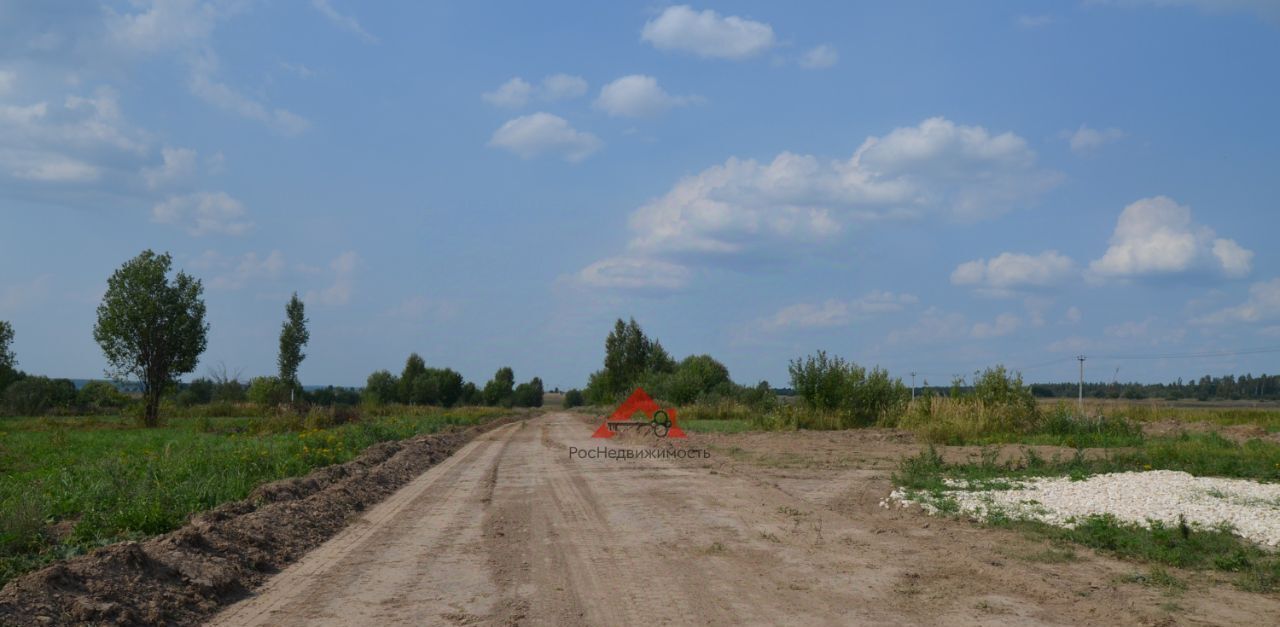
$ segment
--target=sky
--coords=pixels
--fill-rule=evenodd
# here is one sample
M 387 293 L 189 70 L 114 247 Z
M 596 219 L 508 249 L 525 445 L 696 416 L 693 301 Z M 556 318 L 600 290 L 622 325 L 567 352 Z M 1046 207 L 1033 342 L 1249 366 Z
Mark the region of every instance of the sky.
M 195 377 L 221 365 L 246 377 L 273 373 L 284 304 L 295 290 L 306 302 L 312 338 L 299 374 L 305 384 L 360 385 L 374 369 L 399 370 L 410 351 L 483 383 L 501 365 L 560 388 L 581 386 L 603 358 L 603 340 L 615 318 L 634 317 L 675 356 L 712 353 L 739 382 L 787 384 L 787 361 L 819 350 L 937 384 L 1001 363 L 1036 381 L 1074 381 L 1084 353 L 1088 379 L 1156 382 L 1214 374 L 1277 372 L 1280 338 L 1280 115 L 1280 6 L 1271 0 L 1133 0 L 942 2 L 527 3 L 192 0 L 113 2 L 0 0 L 0 318 L 13 323 L 19 367 L 29 372 L 71 378 L 101 378 L 106 363 L 90 331 L 109 275 L 144 249 L 164 251 L 204 285 L 211 333 Z

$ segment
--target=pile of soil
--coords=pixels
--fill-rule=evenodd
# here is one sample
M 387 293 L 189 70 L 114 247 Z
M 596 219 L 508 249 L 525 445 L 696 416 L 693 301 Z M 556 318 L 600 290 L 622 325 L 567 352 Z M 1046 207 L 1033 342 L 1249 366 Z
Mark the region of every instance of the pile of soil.
M 12 580 L 0 592 L 0 625 L 171 625 L 194 624 L 247 595 L 271 576 L 341 531 L 360 512 L 383 499 L 482 433 L 515 419 L 505 418 L 465 430 L 427 435 L 371 446 L 353 461 L 316 470 L 306 476 L 261 485 L 246 500 L 230 503 L 199 515 L 182 529 L 141 542 L 121 542 Z

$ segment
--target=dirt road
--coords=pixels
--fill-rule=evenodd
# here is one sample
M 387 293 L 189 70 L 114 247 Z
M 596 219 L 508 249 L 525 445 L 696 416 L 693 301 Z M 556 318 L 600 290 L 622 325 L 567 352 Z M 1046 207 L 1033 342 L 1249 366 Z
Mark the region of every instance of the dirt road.
M 1070 559 L 1037 559 L 1047 548 L 1014 533 L 877 507 L 889 488 L 887 468 L 894 457 L 915 447 L 914 443 L 859 441 L 857 436 L 827 434 L 695 435 L 680 443 L 648 440 L 606 441 L 609 448 L 638 450 L 671 446 L 709 449 L 710 459 L 571 459 L 569 448 L 594 449 L 604 441 L 589 438 L 595 426 L 576 414 L 552 414 L 488 432 L 354 521 L 345 531 L 269 581 L 256 595 L 221 612 L 213 625 L 632 624 L 1075 624 L 1264 624 L 1280 614 L 1279 600 L 1200 582 L 1177 597 L 1119 580 L 1141 567 L 1089 554 Z

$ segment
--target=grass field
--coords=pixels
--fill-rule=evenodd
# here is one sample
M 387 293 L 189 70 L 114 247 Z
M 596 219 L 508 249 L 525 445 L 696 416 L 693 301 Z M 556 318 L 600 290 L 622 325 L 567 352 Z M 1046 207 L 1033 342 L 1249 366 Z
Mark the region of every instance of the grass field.
M 306 428 L 304 421 L 237 417 L 173 419 L 163 428 L 142 429 L 126 418 L 0 418 L 0 585 L 17 575 L 50 562 L 79 554 L 95 547 L 170 531 L 184 524 L 190 515 L 246 496 L 261 483 L 303 474 L 322 466 L 349 461 L 371 444 L 434 432 L 450 425 L 469 425 L 512 412 L 501 408 L 466 408 L 453 410 L 431 409 L 406 410 L 400 415 L 374 417 L 330 428 Z

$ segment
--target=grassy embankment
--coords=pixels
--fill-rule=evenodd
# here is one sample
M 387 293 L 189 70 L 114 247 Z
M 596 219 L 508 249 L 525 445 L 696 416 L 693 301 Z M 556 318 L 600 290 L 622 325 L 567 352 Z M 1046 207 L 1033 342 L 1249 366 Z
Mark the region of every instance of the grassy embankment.
M 247 496 L 258 485 L 278 479 L 303 475 L 315 468 L 351 460 L 371 444 L 434 432 L 451 425 L 470 425 L 513 412 L 498 408 L 395 408 L 337 426 L 320 411 L 305 417 L 196 417 L 171 419 L 163 428 L 139 429 L 129 417 L 55 418 L 0 418 L 0 586 L 16 575 L 106 544 L 163 533 L 180 527 L 191 515 Z

